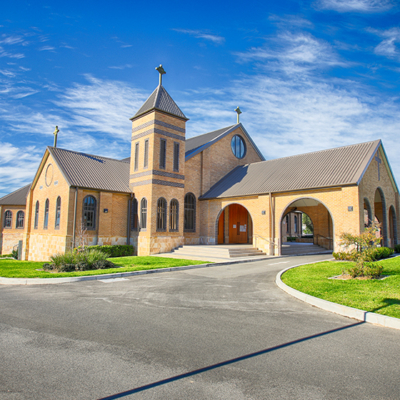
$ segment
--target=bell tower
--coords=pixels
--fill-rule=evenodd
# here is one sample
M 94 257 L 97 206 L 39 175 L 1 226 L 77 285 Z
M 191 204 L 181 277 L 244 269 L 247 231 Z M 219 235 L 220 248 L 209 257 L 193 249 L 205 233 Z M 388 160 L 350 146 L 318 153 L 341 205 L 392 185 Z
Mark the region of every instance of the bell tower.
M 167 252 L 184 243 L 183 227 L 185 184 L 185 124 L 188 119 L 183 113 L 162 85 L 162 77 L 166 73 L 162 65 L 156 68 L 159 73 L 159 84 L 132 119 L 132 126 L 130 176 L 130 187 L 133 191 L 137 208 L 137 229 L 131 232 L 131 238 L 137 236 L 137 243 L 138 255 L 147 255 Z

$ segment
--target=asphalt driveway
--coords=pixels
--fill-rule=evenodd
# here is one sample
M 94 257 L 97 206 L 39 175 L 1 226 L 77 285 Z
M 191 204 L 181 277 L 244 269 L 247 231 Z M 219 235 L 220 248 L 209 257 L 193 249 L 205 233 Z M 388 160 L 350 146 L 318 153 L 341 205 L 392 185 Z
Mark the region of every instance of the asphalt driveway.
M 103 398 L 146 399 L 400 399 L 400 331 L 370 325 L 323 311 L 294 299 L 275 286 L 274 279 L 278 271 L 291 265 L 325 259 L 325 255 L 264 260 L 251 263 L 131 277 L 116 280 L 88 281 L 68 284 L 36 286 L 0 286 L 0 399 L 98 399 Z

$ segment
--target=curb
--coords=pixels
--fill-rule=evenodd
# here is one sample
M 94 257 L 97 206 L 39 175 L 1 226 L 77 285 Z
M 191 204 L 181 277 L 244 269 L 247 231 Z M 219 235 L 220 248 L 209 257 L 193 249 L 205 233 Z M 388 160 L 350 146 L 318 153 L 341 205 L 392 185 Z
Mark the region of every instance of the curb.
M 286 271 L 304 265 L 315 264 L 313 263 L 307 263 L 290 267 L 283 270 L 278 273 L 275 281 L 278 287 L 290 295 L 306 303 L 324 310 L 361 321 L 381 326 L 400 330 L 400 319 L 354 308 L 342 305 L 318 298 L 304 293 L 290 287 L 281 281 L 281 277 Z
M 267 257 L 255 260 L 240 260 L 217 263 L 201 264 L 176 267 L 165 268 L 145 270 L 128 272 L 108 274 L 87 276 L 75 277 L 53 278 L 8 278 L 0 277 L 0 284 L 5 285 L 38 285 L 53 284 L 70 283 L 82 281 L 98 280 L 118 278 L 130 276 L 150 274 L 157 273 L 178 271 L 185 270 L 218 266 L 228 265 L 260 261 L 271 259 L 271 257 Z

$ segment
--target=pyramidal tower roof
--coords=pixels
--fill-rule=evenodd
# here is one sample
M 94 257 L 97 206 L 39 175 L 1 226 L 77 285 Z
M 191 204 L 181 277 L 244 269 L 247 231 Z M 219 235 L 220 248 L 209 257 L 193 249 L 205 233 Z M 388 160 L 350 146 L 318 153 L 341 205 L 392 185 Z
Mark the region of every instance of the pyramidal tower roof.
M 134 119 L 141 115 L 146 113 L 152 110 L 158 110 L 178 117 L 183 119 L 188 120 L 188 119 L 180 109 L 171 97 L 163 86 L 160 83 L 157 88 L 153 92 L 134 116 L 130 119 Z

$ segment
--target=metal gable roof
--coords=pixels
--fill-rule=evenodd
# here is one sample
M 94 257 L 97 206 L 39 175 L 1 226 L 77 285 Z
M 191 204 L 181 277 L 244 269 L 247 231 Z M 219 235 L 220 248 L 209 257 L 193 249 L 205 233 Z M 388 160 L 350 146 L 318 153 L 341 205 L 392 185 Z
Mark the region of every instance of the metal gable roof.
M 358 184 L 366 168 L 370 162 L 381 141 L 375 141 L 288 157 L 255 163 L 237 167 L 218 182 L 206 193 L 199 198 L 205 199 L 229 197 L 260 194 L 271 192 L 281 192 L 306 189 Z
M 52 147 L 47 148 L 59 166 L 65 178 L 70 185 L 79 187 L 92 189 L 130 193 L 129 182 L 129 175 L 130 163 L 124 160 L 122 161 L 104 157 L 71 151 Z
M 1 198 L 0 199 L 0 205 L 10 205 L 8 206 L 15 205 L 26 205 L 26 200 L 31 184 L 29 184 L 25 186 Z
M 186 161 L 193 157 L 230 133 L 236 129 L 240 127 L 244 135 L 249 141 L 261 159 L 264 160 L 263 156 L 253 141 L 250 136 L 241 123 L 233 125 L 227 127 L 187 139 L 186 138 L 185 145 L 185 157 Z
M 177 116 L 186 120 L 188 119 L 180 109 L 162 85 L 159 85 L 153 92 L 131 120 L 154 109 L 162 111 Z

